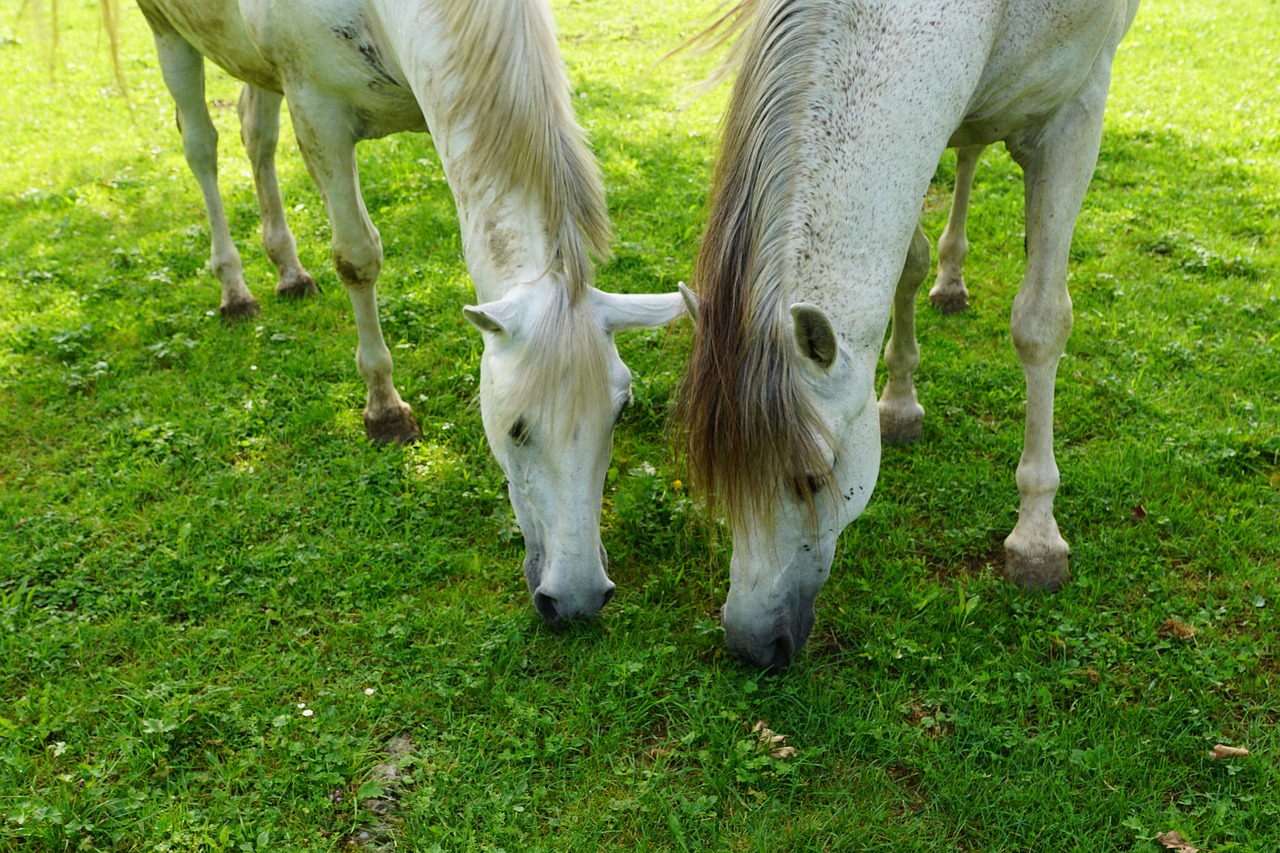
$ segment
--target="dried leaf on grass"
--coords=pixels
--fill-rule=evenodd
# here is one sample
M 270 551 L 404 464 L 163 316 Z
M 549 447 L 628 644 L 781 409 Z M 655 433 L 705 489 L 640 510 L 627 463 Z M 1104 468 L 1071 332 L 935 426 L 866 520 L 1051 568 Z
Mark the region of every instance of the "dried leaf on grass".
M 1196 629 L 1192 626 L 1182 622 L 1175 618 L 1170 617 L 1159 627 L 1157 633 L 1161 636 L 1169 637 L 1181 641 L 1186 641 L 1192 639 L 1196 634 Z
M 1245 748 L 1241 747 L 1235 747 L 1222 744 L 1217 744 L 1210 753 L 1210 757 L 1215 760 L 1221 760 L 1244 757 L 1249 755 L 1249 751 Z
M 758 720 L 751 731 L 759 735 L 759 742 L 767 750 L 770 757 L 780 759 L 791 758 L 797 755 L 796 749 L 785 744 L 785 736 L 776 734 L 773 730 L 769 729 L 764 720 Z
M 1201 853 L 1201 849 L 1192 845 L 1177 831 L 1170 831 L 1156 836 L 1155 840 L 1167 850 L 1174 851 L 1177 853 Z

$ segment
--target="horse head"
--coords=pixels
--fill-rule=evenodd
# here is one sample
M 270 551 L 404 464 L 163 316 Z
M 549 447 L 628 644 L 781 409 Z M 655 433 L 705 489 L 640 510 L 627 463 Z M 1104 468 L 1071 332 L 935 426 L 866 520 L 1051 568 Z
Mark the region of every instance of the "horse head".
M 872 375 L 866 375 L 865 360 L 854 359 L 822 310 L 801 302 L 791 306 L 796 392 L 807 401 L 813 452 L 804 468 L 783 468 L 771 479 L 772 487 L 735 502 L 730 517 L 734 546 L 730 567 L 730 589 L 721 614 L 729 651 L 744 662 L 775 671 L 787 665 L 806 641 L 813 626 L 815 599 L 830 573 L 838 536 L 865 508 L 874 487 L 880 460 L 879 424 Z
M 524 575 L 536 609 L 548 623 L 592 617 L 612 598 L 615 586 L 607 575 L 607 555 L 600 538 L 602 491 L 611 453 L 613 430 L 631 398 L 631 373 L 619 356 L 613 338 L 614 331 L 663 325 L 684 312 L 679 294 L 647 295 L 610 294 L 591 287 L 574 303 L 560 284 L 544 279 L 510 289 L 500 300 L 464 308 L 465 317 L 484 334 L 480 391 L 482 418 L 490 447 L 507 477 L 510 498 L 525 541 Z
M 744 662 L 775 671 L 789 664 L 806 641 L 813 626 L 815 601 L 830 572 L 839 533 L 866 507 L 874 487 L 880 460 L 879 418 L 874 393 L 874 365 L 854 356 L 821 308 L 800 302 L 767 324 L 769 332 L 757 337 L 756 358 L 745 359 L 728 372 L 716 372 L 717 359 L 699 358 L 698 343 L 711 345 L 715 321 L 707 317 L 694 294 L 681 286 L 681 294 L 700 331 L 690 372 L 677 407 L 677 419 L 684 430 L 691 472 L 726 515 L 733 535 L 729 593 L 720 614 L 729 651 Z

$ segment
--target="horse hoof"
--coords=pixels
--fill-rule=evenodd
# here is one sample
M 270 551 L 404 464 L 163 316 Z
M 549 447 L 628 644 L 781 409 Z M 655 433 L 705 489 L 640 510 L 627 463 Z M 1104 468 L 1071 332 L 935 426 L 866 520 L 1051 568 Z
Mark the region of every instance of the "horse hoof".
M 275 288 L 275 292 L 278 296 L 289 299 L 303 299 L 318 295 L 320 291 L 314 280 L 310 275 L 304 273 L 288 281 L 281 280 Z
M 898 445 L 912 443 L 919 439 L 922 433 L 924 410 L 918 403 L 895 406 L 882 400 L 878 403 L 878 409 L 881 440 L 883 445 Z
M 968 309 L 967 291 L 963 283 L 959 281 L 954 281 L 947 285 L 934 287 L 929 294 L 929 301 L 945 316 L 951 315 Z
M 913 443 L 919 439 L 922 433 L 923 418 L 919 417 L 902 420 L 888 420 L 881 414 L 881 440 L 884 445 L 900 445 Z
M 366 410 L 364 417 L 367 439 L 376 444 L 386 444 L 393 443 L 404 445 L 416 443 L 421 437 L 421 430 L 409 406 L 402 403 L 400 407 L 388 410 L 373 416 Z
M 1006 564 L 1004 570 L 1004 578 L 1024 589 L 1048 592 L 1055 592 L 1063 587 L 1070 578 L 1069 555 L 1067 551 L 1036 555 L 1022 554 L 1006 545 Z
M 251 297 L 246 301 L 242 301 L 222 304 L 219 309 L 221 316 L 225 321 L 232 322 L 251 319 L 259 315 L 260 307 L 257 301 Z

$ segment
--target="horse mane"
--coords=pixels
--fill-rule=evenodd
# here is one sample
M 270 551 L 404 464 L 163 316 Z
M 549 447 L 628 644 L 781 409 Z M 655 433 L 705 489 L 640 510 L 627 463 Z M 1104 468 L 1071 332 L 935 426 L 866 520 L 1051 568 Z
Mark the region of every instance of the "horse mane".
M 564 270 L 574 305 L 585 293 L 594 273 L 588 252 L 607 259 L 611 234 L 602 177 L 573 111 L 569 80 L 556 38 L 555 26 L 548 1 L 512 0 L 438 0 L 443 21 L 457 50 L 449 59 L 450 69 L 459 86 L 446 115 L 451 122 L 470 121 L 474 141 L 460 165 L 464 185 L 505 193 L 519 188 L 541 193 L 540 200 L 548 211 L 555 265 Z
M 789 314 L 796 266 L 784 242 L 797 218 L 792 201 L 796 138 L 813 75 L 813 47 L 822 36 L 824 0 L 744 0 L 721 21 L 742 34 L 730 57 L 739 67 L 725 121 L 710 194 L 708 221 L 692 278 L 699 302 L 692 353 L 678 394 L 673 420 L 692 483 L 733 523 L 753 511 L 757 521 L 765 521 L 779 487 L 793 489 L 811 509 L 831 464 L 820 443 L 829 436 L 800 383 L 800 365 Z
M 529 378 L 502 400 L 503 411 L 515 418 L 530 410 L 539 411 L 553 423 L 561 438 L 586 419 L 600 417 L 599 400 L 608 400 L 610 384 L 607 351 L 596 320 L 583 301 L 594 278 L 591 256 L 608 258 L 611 232 L 602 177 L 573 110 L 570 84 L 556 38 L 555 26 L 548 0 L 486 0 L 436 0 L 456 51 L 448 63 L 458 87 L 445 117 L 452 123 L 471 122 L 473 142 L 459 164 L 461 185 L 499 194 L 530 191 L 548 213 L 548 230 L 553 252 L 550 274 L 561 277 L 566 285 L 528 329 L 515 374 Z M 567 399 L 554 391 L 566 381 L 576 391 Z

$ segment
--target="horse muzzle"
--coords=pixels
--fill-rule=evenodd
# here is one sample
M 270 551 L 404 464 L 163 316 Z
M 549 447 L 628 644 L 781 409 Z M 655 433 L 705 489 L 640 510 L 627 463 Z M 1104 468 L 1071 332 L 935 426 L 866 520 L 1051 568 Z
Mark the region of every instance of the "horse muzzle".
M 776 673 L 792 663 L 796 655 L 807 641 L 814 623 L 814 606 L 810 603 L 793 608 L 779 607 L 762 614 L 757 618 L 736 618 L 727 604 L 721 611 L 721 619 L 725 632 L 726 644 L 730 654 L 745 664 Z
M 546 561 L 541 550 L 529 549 L 526 554 L 524 565 L 525 578 L 536 610 L 548 624 L 554 625 L 567 621 L 592 619 L 613 597 L 617 586 L 607 577 L 607 553 L 601 545 L 596 556 L 561 555 Z

